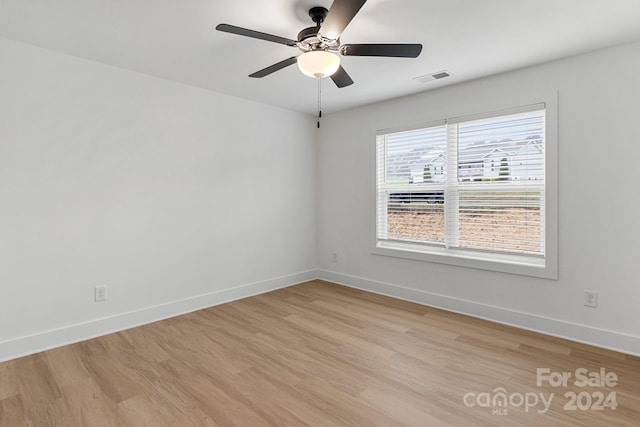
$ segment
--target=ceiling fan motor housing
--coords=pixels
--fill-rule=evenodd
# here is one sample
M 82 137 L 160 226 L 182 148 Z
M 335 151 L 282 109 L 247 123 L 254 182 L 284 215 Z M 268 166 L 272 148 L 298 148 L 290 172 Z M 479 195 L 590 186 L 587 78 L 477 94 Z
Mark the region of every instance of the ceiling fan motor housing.
M 306 52 L 316 50 L 332 50 L 337 51 L 340 45 L 339 39 L 333 40 L 323 38 L 319 33 L 321 25 L 327 15 L 328 11 L 325 7 L 314 7 L 309 10 L 309 15 L 316 26 L 306 28 L 300 31 L 297 36 L 298 46 L 302 52 Z
M 309 27 L 304 29 L 299 32 L 297 37 L 299 42 L 310 45 L 320 43 L 320 39 L 318 36 L 319 27 Z

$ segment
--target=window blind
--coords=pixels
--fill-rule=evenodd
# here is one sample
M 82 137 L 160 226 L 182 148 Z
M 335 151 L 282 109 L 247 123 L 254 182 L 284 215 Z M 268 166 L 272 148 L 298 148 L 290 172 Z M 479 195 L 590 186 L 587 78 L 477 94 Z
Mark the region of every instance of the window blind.
M 444 123 L 419 129 L 380 133 L 377 138 L 377 201 L 376 224 L 378 241 L 397 241 L 418 245 L 542 257 L 544 253 L 545 115 L 544 104 L 510 110 L 506 112 L 451 119 Z
M 539 255 L 544 255 L 542 211 L 544 196 L 544 110 L 461 122 L 449 125 L 456 127 L 456 139 L 448 142 L 456 145 L 458 156 L 457 197 L 459 201 L 457 216 L 451 215 L 458 223 L 458 246 L 464 248 Z
M 378 150 L 378 193 L 377 197 L 378 209 L 378 237 L 384 239 L 427 243 L 445 243 L 444 216 L 444 183 L 446 175 L 446 127 L 441 124 L 421 129 L 390 133 L 378 137 L 379 144 L 382 148 Z

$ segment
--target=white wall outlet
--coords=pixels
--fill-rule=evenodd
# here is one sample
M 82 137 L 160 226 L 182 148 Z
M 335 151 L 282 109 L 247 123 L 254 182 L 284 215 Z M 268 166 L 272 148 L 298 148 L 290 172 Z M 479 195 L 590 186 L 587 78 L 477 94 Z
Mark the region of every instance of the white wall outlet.
M 593 308 L 597 307 L 598 299 L 598 293 L 594 291 L 590 291 L 586 290 L 584 292 L 584 305 L 588 307 L 593 307 Z
M 106 296 L 107 298 L 106 291 L 106 286 L 96 286 L 94 289 L 94 300 L 95 302 L 99 302 L 106 301 Z
M 332 253 L 332 262 L 338 262 L 338 257 L 337 253 Z

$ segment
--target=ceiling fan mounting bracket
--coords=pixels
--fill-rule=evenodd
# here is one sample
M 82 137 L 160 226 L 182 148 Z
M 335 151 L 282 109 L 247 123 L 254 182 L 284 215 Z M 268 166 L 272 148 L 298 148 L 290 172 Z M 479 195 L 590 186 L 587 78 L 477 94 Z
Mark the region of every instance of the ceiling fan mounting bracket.
M 309 15 L 313 22 L 319 27 L 326 17 L 328 13 L 328 11 L 326 8 L 319 6 L 315 7 L 312 7 L 309 11 Z

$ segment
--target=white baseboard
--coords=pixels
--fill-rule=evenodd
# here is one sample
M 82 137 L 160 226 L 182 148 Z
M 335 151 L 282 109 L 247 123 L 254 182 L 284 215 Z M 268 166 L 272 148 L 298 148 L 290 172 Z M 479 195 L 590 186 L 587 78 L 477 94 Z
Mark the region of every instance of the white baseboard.
M 327 281 L 424 305 L 483 319 L 574 341 L 620 352 L 640 357 L 640 337 L 560 320 L 512 310 L 452 297 L 404 287 L 326 270 L 319 270 L 319 278 Z
M 24 356 L 108 334 L 217 305 L 309 281 L 317 278 L 317 270 L 311 270 L 226 289 L 206 294 L 187 298 L 133 311 L 93 320 L 28 336 L 21 337 L 0 343 L 0 362 Z
M 192 297 L 134 311 L 47 331 L 6 341 L 0 343 L 0 362 L 5 361 L 135 327 L 198 310 L 305 282 L 319 278 L 331 282 L 416 303 L 512 326 L 620 352 L 640 357 L 640 337 L 517 311 L 395 285 L 325 270 L 310 270 L 295 274 L 279 277 Z

